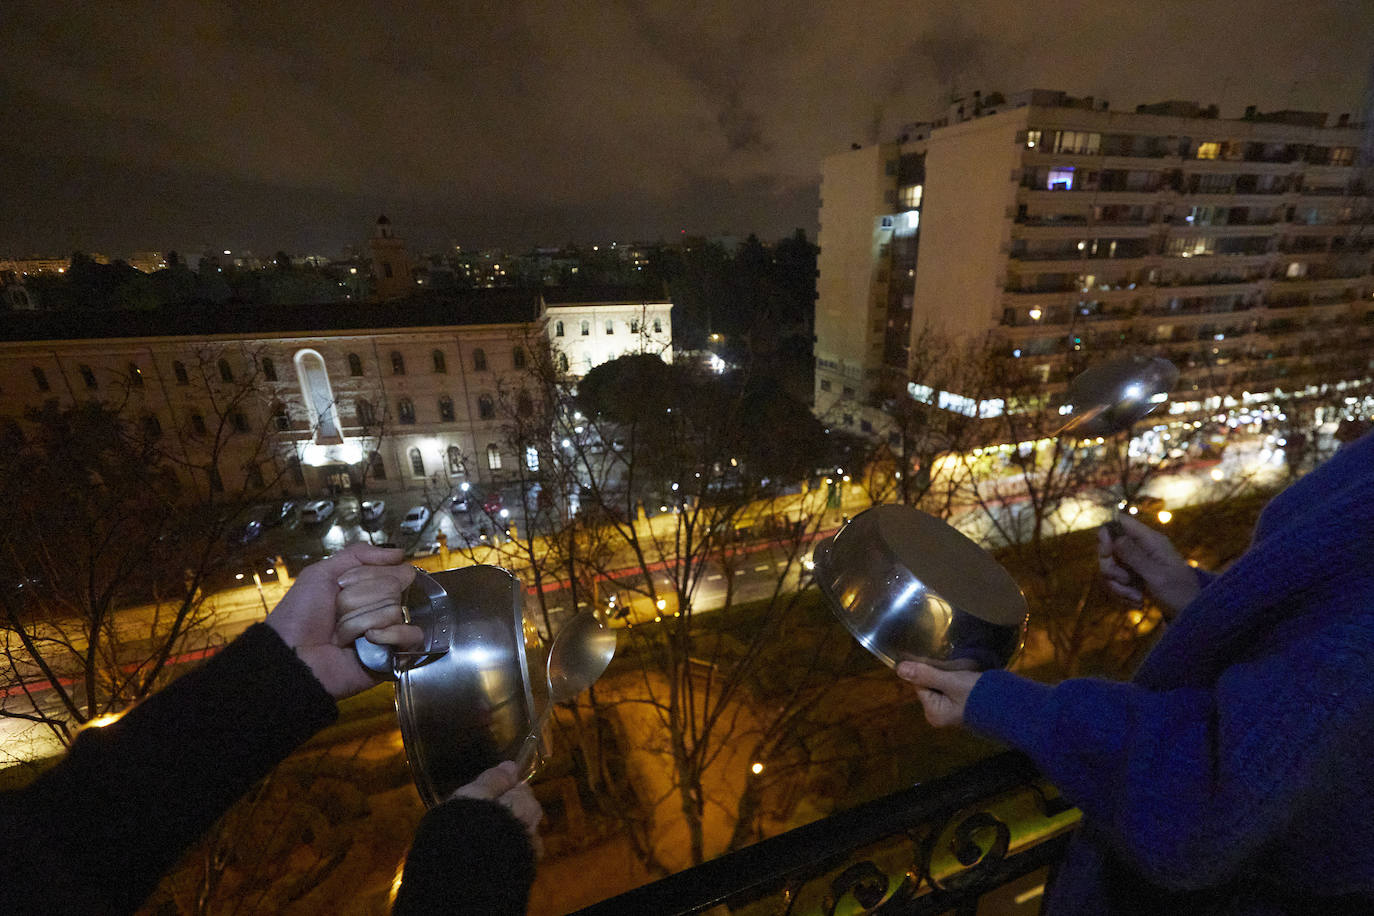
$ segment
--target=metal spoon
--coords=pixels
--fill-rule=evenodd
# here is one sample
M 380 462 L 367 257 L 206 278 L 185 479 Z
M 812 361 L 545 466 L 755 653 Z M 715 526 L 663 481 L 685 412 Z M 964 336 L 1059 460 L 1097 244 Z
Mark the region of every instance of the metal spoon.
M 570 700 L 595 683 L 608 666 L 615 653 L 617 642 L 615 633 L 600 623 L 591 612 L 583 612 L 574 617 L 559 631 L 550 647 L 546 666 L 547 700 L 543 710 L 524 742 L 515 761 L 524 781 L 528 781 L 538 768 L 536 758 L 542 735 L 555 705 Z

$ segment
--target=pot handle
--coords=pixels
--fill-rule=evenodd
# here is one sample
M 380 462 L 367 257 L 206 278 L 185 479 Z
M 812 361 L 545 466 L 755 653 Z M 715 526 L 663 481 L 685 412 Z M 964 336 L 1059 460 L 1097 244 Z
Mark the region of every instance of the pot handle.
M 424 648 L 416 652 L 394 652 L 391 647 L 370 642 L 365 635 L 355 638 L 354 648 L 361 664 L 370 671 L 393 680 L 402 672 L 444 655 L 449 649 L 449 622 L 441 612 L 448 598 L 447 592 L 432 576 L 417 567 L 415 578 L 403 599 L 409 622 L 421 628 L 425 634 Z

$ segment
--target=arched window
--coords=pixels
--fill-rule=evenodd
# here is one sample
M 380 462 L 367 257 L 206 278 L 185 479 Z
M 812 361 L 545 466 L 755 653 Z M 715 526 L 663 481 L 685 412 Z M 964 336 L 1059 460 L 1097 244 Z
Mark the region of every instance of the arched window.
M 560 352 L 558 355 L 558 360 L 560 372 L 565 373 L 569 372 L 569 361 L 566 354 Z
M 144 384 L 144 379 L 140 368 L 136 363 L 130 362 L 128 367 L 129 381 L 131 387 L 142 388 Z
M 658 334 L 662 333 L 662 322 L 660 318 L 654 318 L 653 323 L 653 329 L 654 333 Z
M 370 474 L 374 480 L 385 480 L 387 475 L 384 462 L 380 453 L 376 451 L 372 451 L 369 456 L 370 470 Z
M 232 383 L 234 380 L 234 375 L 231 367 L 227 359 L 221 358 L 218 362 L 218 367 L 221 379 L 226 383 Z
M 451 422 L 455 420 L 455 415 L 453 399 L 447 395 L 442 395 L 439 399 L 438 404 L 440 420 L 444 422 Z
M 294 358 L 298 379 L 306 404 L 308 421 L 314 427 L 316 440 L 320 442 L 341 442 L 340 423 L 337 411 L 336 402 L 324 360 L 318 351 L 307 349 L 297 352 Z
M 392 351 L 390 355 L 390 359 L 393 372 L 393 375 L 405 375 L 405 370 L 404 359 L 402 355 L 399 351 Z
M 97 388 L 97 382 L 93 371 L 91 367 L 87 365 L 81 365 L 79 370 L 86 388 L 91 389 Z
M 398 417 L 400 423 L 409 425 L 415 423 L 415 414 L 413 402 L 408 398 L 402 398 L 398 403 Z
M 590 320 L 583 319 L 580 323 L 580 336 L 590 336 Z
M 605 333 L 608 335 L 614 335 L 614 321 L 611 319 L 607 319 L 605 322 Z
M 481 348 L 475 348 L 472 352 L 472 358 L 474 371 L 487 371 L 487 361 L 485 351 Z
M 409 451 L 409 458 L 412 472 L 414 476 L 419 477 L 425 476 L 425 469 L 422 455 L 419 447 L 412 447 Z
M 182 386 L 190 384 L 185 364 L 179 360 L 173 362 L 172 366 L 177 384 Z
M 517 396 L 517 412 L 520 417 L 528 417 L 532 415 L 534 410 L 532 400 L 529 394 L 524 391 L 520 391 Z
M 563 320 L 558 320 L 555 324 L 555 337 L 562 338 L 565 334 L 565 328 Z
M 193 434 L 197 436 L 204 436 L 207 432 L 207 427 L 203 415 L 198 412 L 195 412 L 190 415 L 190 420 Z
M 487 461 L 490 470 L 500 470 L 501 466 L 501 456 L 500 451 L 497 445 L 493 443 L 488 445 L 486 449 Z
M 432 353 L 433 365 L 433 371 L 436 373 L 446 373 L 446 359 L 443 351 L 439 349 L 435 349 Z
M 263 357 L 261 361 L 262 370 L 265 380 L 274 382 L 278 381 L 278 377 L 274 361 L 269 357 Z
M 35 366 L 31 370 L 36 386 L 40 392 L 46 392 L 50 390 L 50 385 L 42 368 Z
M 456 446 L 449 446 L 447 450 L 447 456 L 449 472 L 452 475 L 461 475 L 465 474 L 464 465 L 460 449 Z
M 478 401 L 479 411 L 479 415 L 481 419 L 495 419 L 495 409 L 493 399 L 488 395 L 484 394 L 479 397 Z
M 363 370 L 361 358 L 355 353 L 351 352 L 347 354 L 347 359 L 350 375 L 356 377 L 363 375 Z
M 360 398 L 355 401 L 357 417 L 357 421 L 360 426 L 367 427 L 375 426 L 377 422 L 375 408 L 368 399 Z
M 513 350 L 512 357 L 514 369 L 524 369 L 526 365 L 526 354 L 522 346 L 517 346 Z
M 632 318 L 629 323 L 629 331 L 633 334 L 638 334 L 640 329 L 639 320 L 636 318 Z
M 276 402 L 273 406 L 273 413 L 274 425 L 278 431 L 286 431 L 290 429 L 290 418 L 285 404 L 281 402 Z

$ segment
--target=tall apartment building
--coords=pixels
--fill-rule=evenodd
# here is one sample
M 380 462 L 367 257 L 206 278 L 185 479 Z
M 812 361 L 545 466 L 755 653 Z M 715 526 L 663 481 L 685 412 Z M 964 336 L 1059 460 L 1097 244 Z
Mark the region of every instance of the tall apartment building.
M 1374 337 L 1374 192 L 1361 151 L 1363 132 L 1346 117 L 1290 110 L 1223 120 L 1215 107 L 1172 101 L 1119 113 L 1102 101 L 1036 89 L 1006 98 L 997 94 L 954 102 L 942 119 L 908 126 L 899 140 L 830 156 L 823 166 L 816 352 L 816 411 L 834 424 L 871 428 L 881 418 L 876 406 L 903 388 L 923 327 L 954 341 L 988 344 L 1010 359 L 1026 360 L 1048 387 L 1064 383 L 1072 365 L 1124 346 L 1148 349 L 1173 359 L 1183 370 L 1182 391 L 1206 377 L 1234 392 L 1302 391 L 1307 385 L 1369 377 Z

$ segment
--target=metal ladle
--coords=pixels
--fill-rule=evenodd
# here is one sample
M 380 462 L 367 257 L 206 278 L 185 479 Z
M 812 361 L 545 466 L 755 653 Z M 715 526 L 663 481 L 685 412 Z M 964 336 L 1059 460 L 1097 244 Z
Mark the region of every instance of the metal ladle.
M 596 682 L 612 660 L 618 643 L 615 633 L 606 627 L 590 612 L 583 612 L 572 618 L 557 634 L 550 647 L 546 667 L 548 695 L 544 708 L 525 740 L 515 761 L 524 781 L 528 781 L 538 768 L 536 757 L 543 733 L 555 705 L 572 699 Z

